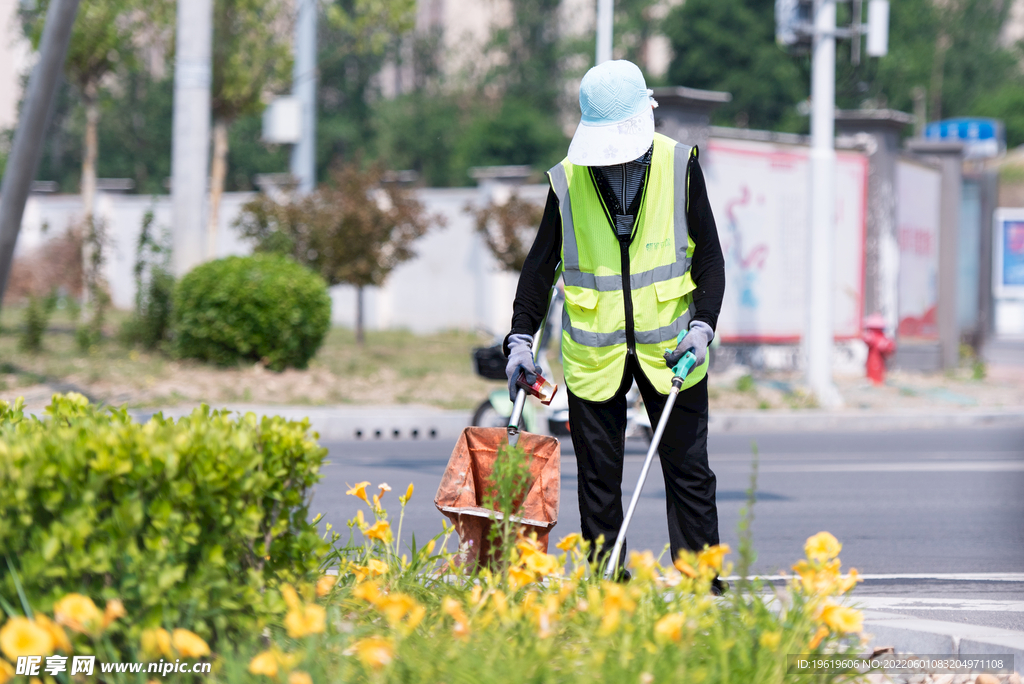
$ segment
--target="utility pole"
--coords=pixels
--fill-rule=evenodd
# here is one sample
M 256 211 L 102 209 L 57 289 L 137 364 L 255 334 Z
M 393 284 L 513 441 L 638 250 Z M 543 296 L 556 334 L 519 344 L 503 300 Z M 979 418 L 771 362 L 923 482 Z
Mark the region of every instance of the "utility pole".
M 293 76 L 293 96 L 299 100 L 301 109 L 301 133 L 299 141 L 293 148 L 290 163 L 291 174 L 298 180 L 298 192 L 305 194 L 312 192 L 316 184 L 316 97 L 317 75 L 317 0 L 298 0 L 298 15 L 296 25 Z
M 47 11 L 40 47 L 40 57 L 31 74 L 24 104 L 20 114 L 12 148 L 6 164 L 0 189 L 0 304 L 3 299 L 9 277 L 17 240 L 28 195 L 37 171 L 55 92 L 66 56 L 79 2 L 78 0 L 52 0 Z
M 177 276 L 181 276 L 203 261 L 206 230 L 204 216 L 207 200 L 211 106 L 212 0 L 177 0 L 177 6 L 172 139 L 172 177 L 171 181 L 173 236 L 173 270 Z
M 596 39 L 596 59 L 595 64 L 599 64 L 612 59 L 613 27 L 613 0 L 597 0 Z
M 832 365 L 834 338 L 832 309 L 834 300 L 833 286 L 836 168 L 834 143 L 836 38 L 852 39 L 851 60 L 859 64 L 862 36 L 867 35 L 867 57 L 881 57 L 887 54 L 889 13 L 889 0 L 868 0 L 868 27 L 861 23 L 862 0 L 853 0 L 851 28 L 836 29 L 836 4 L 842 0 L 775 0 L 776 42 L 794 54 L 804 55 L 810 50 L 812 58 L 810 179 L 810 220 L 807 257 L 807 291 L 805 303 L 805 323 L 802 347 L 808 385 L 822 406 L 833 407 L 842 404 L 842 399 L 833 382 Z
M 833 382 L 832 372 L 833 340 L 833 253 L 836 181 L 834 139 L 836 29 L 836 0 L 815 0 L 814 9 L 812 51 L 811 116 L 810 189 L 811 195 L 805 335 L 803 345 L 807 361 L 807 383 L 821 405 L 832 408 L 842 402 Z

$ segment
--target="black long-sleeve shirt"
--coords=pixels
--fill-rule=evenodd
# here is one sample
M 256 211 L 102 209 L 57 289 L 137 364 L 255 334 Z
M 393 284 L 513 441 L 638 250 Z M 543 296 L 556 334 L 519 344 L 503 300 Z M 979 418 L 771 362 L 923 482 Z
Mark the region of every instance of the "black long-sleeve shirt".
M 695 244 L 695 248 L 691 263 L 691 276 L 696 286 L 693 295 L 695 310 L 693 320 L 704 321 L 715 331 L 724 295 L 725 283 L 724 261 L 715 221 L 707 194 L 705 182 L 696 153 L 690 157 L 687 168 L 689 179 L 689 196 L 686 210 L 688 231 Z M 562 229 L 557 196 L 550 188 L 537 236 L 524 264 L 519 281 L 514 303 L 510 334 L 523 333 L 531 335 L 535 333 L 545 316 L 549 293 L 555 278 L 556 269 L 561 258 Z M 620 203 L 605 195 L 605 204 L 610 208 Z M 610 191 L 604 183 L 598 186 L 603 195 Z M 503 348 L 508 355 L 507 335 Z

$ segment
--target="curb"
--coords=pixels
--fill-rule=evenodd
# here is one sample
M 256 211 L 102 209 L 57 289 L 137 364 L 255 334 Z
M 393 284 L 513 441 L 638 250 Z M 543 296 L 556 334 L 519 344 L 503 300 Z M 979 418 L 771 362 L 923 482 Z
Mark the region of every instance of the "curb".
M 769 410 L 755 411 L 712 411 L 709 420 L 709 430 L 715 433 L 790 432 L 820 432 L 831 431 L 854 432 L 948 428 L 1024 427 L 1024 407 L 996 410 L 963 410 L 943 413 L 931 412 L 829 411 L 808 410 L 796 411 Z M 446 410 L 425 406 L 284 406 L 229 404 L 222 407 L 239 412 L 253 412 L 259 415 L 279 415 L 296 421 L 307 417 L 323 441 L 454 440 L 470 422 L 472 413 L 467 410 Z M 128 412 L 138 421 L 144 422 L 161 409 L 134 409 Z M 180 417 L 192 412 L 192 405 L 161 410 L 167 416 Z
M 864 610 L 864 631 L 871 636 L 869 645 L 873 647 L 892 646 L 898 654 L 981 655 L 1010 654 L 1014 656 L 1014 665 L 1017 672 L 1024 670 L 1024 633 L 1007 629 L 910 617 L 905 615 L 876 611 Z
M 427 441 L 456 439 L 470 422 L 472 415 L 469 411 L 453 411 L 421 406 L 396 407 L 304 406 L 275 406 L 231 404 L 219 407 L 242 413 L 253 412 L 259 416 L 276 415 L 291 420 L 309 419 L 313 430 L 317 432 L 321 442 L 360 441 L 419 440 Z M 147 422 L 160 409 L 135 409 L 128 412 L 138 422 Z M 190 413 L 194 407 L 176 407 L 161 410 L 165 416 L 179 418 Z

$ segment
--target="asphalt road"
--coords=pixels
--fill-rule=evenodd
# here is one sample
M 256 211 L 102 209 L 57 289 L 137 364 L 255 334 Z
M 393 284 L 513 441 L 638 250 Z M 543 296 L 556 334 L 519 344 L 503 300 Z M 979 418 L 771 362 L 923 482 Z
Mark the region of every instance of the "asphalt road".
M 805 538 L 826 529 L 843 542 L 842 564 L 870 577 L 855 594 L 878 599 L 887 611 L 1024 630 L 1024 427 L 863 433 L 774 433 L 758 435 L 713 434 L 709 441 L 710 462 L 717 476 L 721 539 L 737 549 L 737 527 L 752 476 L 752 444 L 758 449 L 757 501 L 753 509 L 754 571 L 765 576 L 787 570 L 801 555 Z M 435 441 L 377 441 L 326 444 L 331 452 L 311 507 L 339 529 L 364 503 L 345 495 L 346 485 L 365 480 L 389 483 L 394 490 L 383 499 L 397 527 L 398 496 L 411 481 L 417 487 L 403 522 L 403 540 L 414 534 L 420 545 L 440 531 L 442 518 L 431 502 L 454 444 Z M 661 551 L 667 542 L 662 472 L 656 460 L 628 535 L 629 548 Z M 562 443 L 561 506 L 554 539 L 579 529 L 576 465 L 570 441 Z M 624 499 L 632 493 L 647 447 L 643 441 L 628 442 L 624 480 Z M 946 603 L 921 603 L 922 598 L 943 598 Z

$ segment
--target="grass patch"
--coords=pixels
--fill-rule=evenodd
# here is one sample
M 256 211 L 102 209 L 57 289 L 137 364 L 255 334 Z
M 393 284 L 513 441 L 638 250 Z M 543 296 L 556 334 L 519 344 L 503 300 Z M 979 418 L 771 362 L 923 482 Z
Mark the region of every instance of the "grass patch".
M 499 383 L 483 380 L 473 373 L 471 349 L 489 344 L 491 339 L 476 333 L 452 330 L 420 336 L 406 331 L 367 331 L 365 346 L 357 345 L 352 330 L 332 328 L 307 369 L 277 373 L 249 364 L 227 367 L 176 359 L 163 350 L 147 350 L 122 344 L 117 333 L 129 312 L 109 311 L 100 343 L 83 352 L 76 343 L 74 322 L 66 310 L 55 309 L 37 352 L 19 348 L 24 335 L 25 307 L 5 306 L 0 314 L 0 386 L 6 397 L 15 398 L 19 391 L 45 384 L 58 384 L 81 392 L 97 400 L 136 407 L 154 407 L 203 402 L 314 405 L 337 404 L 373 405 L 390 404 L 425 404 L 442 408 L 467 410 L 475 408 Z M 561 378 L 561 366 L 555 365 L 556 378 Z

